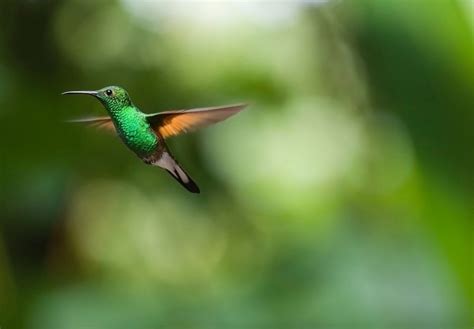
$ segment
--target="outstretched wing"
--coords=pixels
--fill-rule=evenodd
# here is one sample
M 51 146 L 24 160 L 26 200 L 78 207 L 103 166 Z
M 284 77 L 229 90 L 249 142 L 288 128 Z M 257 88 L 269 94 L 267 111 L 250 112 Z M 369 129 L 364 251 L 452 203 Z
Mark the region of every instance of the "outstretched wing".
M 147 115 L 147 119 L 154 131 L 162 136 L 166 138 L 190 131 L 205 127 L 212 124 L 222 121 L 239 112 L 247 106 L 246 104 L 237 104 L 215 107 L 203 108 L 184 110 L 170 111 Z
M 87 124 L 88 126 L 107 130 L 112 132 L 116 131 L 112 121 L 110 117 L 95 117 L 91 118 L 85 118 L 79 119 L 69 120 L 66 122 L 76 123 L 80 123 Z

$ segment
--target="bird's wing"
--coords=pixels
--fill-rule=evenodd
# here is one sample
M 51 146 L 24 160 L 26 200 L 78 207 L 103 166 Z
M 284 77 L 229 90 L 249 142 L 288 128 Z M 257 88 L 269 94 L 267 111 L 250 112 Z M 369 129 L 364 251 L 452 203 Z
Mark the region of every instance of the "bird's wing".
M 69 120 L 66 122 L 76 123 L 80 123 L 87 124 L 88 126 L 107 130 L 111 132 L 115 132 L 116 131 L 112 121 L 110 117 L 94 117 L 90 118 L 86 118 Z
M 162 136 L 166 138 L 207 126 L 224 120 L 229 117 L 237 113 L 246 107 L 246 104 L 238 104 L 234 105 L 230 105 L 214 107 L 183 110 L 170 111 L 147 115 L 147 119 L 154 131 Z

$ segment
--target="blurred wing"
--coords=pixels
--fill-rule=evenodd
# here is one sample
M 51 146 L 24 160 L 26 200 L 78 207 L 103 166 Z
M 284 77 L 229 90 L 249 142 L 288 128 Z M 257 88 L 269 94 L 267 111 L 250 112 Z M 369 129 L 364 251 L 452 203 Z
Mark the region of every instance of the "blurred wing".
M 107 130 L 111 132 L 115 132 L 116 131 L 112 121 L 110 117 L 97 117 L 93 118 L 85 118 L 81 119 L 69 120 L 66 122 L 75 123 L 82 123 L 88 125 L 88 126 L 102 129 Z
M 232 105 L 184 110 L 170 111 L 147 115 L 147 119 L 155 132 L 166 138 L 190 131 L 205 127 L 212 124 L 222 121 L 239 112 L 247 106 L 246 104 L 238 104 Z

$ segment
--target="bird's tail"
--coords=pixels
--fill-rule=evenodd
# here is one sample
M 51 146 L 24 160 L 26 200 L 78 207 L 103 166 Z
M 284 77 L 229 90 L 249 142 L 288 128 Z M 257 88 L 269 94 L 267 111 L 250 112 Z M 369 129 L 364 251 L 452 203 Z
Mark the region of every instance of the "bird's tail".
M 154 164 L 159 166 L 164 169 L 184 187 L 189 191 L 193 193 L 200 193 L 200 189 L 197 185 L 192 179 L 181 167 L 169 152 L 166 149 L 162 154 L 159 160 L 154 163 Z

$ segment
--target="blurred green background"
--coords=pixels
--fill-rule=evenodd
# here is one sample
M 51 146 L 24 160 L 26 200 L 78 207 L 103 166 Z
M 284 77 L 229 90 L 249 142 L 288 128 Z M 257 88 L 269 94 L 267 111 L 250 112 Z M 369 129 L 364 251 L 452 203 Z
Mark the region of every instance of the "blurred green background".
M 242 2 L 62 1 L 1 1 L 0 6 L 0 118 L 1 122 L 0 321 L 1 329 L 152 328 L 470 328 L 473 324 L 474 102 L 473 1 L 423 0 Z M 202 194 L 192 196 L 161 170 L 143 164 L 111 134 L 63 123 L 65 119 L 106 113 L 96 100 L 86 97 L 60 97 L 62 90 L 97 89 L 112 84 L 126 87 L 135 103 L 146 112 L 247 102 L 251 104 L 248 110 L 217 126 L 169 140 L 176 157 L 201 186 Z

